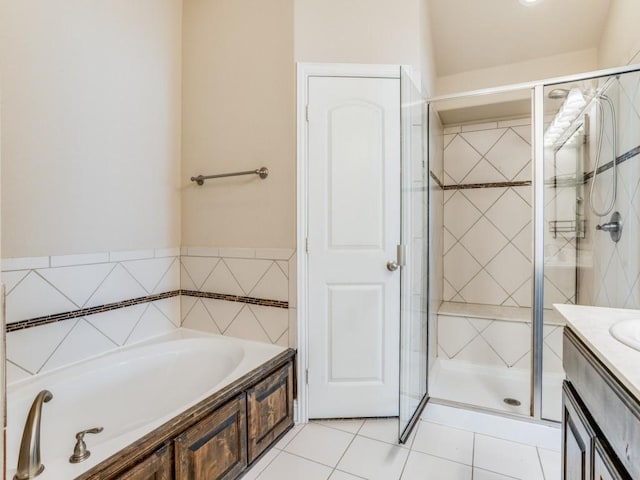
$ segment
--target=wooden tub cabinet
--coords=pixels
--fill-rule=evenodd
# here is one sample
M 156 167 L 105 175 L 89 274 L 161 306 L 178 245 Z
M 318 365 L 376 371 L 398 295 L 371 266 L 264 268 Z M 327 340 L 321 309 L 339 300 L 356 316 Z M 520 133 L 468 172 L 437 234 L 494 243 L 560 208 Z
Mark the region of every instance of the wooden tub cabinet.
M 249 467 L 293 425 L 294 373 L 294 349 L 288 349 L 276 357 L 199 403 L 81 475 L 76 480 L 231 480 L 241 477 Z

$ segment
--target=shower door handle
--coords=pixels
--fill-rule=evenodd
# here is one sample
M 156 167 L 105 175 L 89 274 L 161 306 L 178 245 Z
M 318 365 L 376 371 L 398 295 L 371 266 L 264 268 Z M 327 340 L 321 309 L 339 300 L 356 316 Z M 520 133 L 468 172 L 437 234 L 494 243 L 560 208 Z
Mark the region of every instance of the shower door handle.
M 388 261 L 386 266 L 389 271 L 395 271 L 399 268 L 405 266 L 406 260 L 406 246 L 401 244 L 397 246 L 397 260 L 393 261 Z

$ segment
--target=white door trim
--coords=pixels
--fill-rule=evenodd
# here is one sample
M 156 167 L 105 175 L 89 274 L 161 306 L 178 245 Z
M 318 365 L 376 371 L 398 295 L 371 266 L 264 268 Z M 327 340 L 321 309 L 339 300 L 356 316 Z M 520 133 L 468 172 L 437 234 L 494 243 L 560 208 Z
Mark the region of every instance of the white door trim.
M 297 234 L 296 249 L 297 265 L 296 297 L 297 319 L 297 390 L 298 394 L 296 423 L 308 423 L 308 386 L 306 380 L 308 361 L 309 340 L 308 335 L 308 270 L 306 244 L 308 228 L 308 135 L 306 117 L 306 108 L 308 101 L 308 79 L 315 76 L 338 77 L 400 78 L 400 65 L 337 64 L 297 63 L 297 70 Z

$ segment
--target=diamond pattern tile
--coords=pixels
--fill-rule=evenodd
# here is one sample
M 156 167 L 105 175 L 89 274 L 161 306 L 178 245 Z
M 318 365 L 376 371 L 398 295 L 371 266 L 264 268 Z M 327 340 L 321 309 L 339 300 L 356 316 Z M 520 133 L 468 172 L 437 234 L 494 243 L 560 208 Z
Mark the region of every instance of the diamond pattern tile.
M 511 367 L 530 350 L 531 342 L 531 330 L 526 323 L 516 322 L 495 322 L 482 332 L 482 336 L 492 348 L 497 353 L 507 366 Z
M 443 315 L 438 315 L 438 345 L 446 354 L 450 358 L 456 356 L 464 346 L 478 335 L 477 330 L 464 317 L 460 317 Z
M 524 281 L 531 277 L 531 264 L 513 245 L 509 244 L 502 250 L 497 255 L 486 267 L 487 272 L 511 295 Z
M 465 178 L 475 165 L 481 158 L 481 154 L 476 151 L 462 136 L 456 135 L 454 139 L 446 146 L 444 153 L 444 164 L 446 174 L 456 183 L 460 183 Z
M 464 298 L 466 302 L 477 304 L 482 304 L 501 305 L 509 296 L 505 289 L 484 270 L 477 275 L 460 291 L 460 295 Z
M 496 167 L 487 160 L 483 158 L 482 160 L 477 163 L 471 171 L 464 179 L 464 183 L 470 184 L 471 183 L 484 183 L 503 182 L 507 180 L 506 176 L 501 173 Z
M 220 334 L 222 333 L 213 319 L 203 304 L 202 299 L 197 299 L 194 305 L 185 317 L 182 323 L 183 327 L 215 334 Z
M 249 293 L 250 296 L 258 298 L 284 301 L 288 301 L 289 295 L 289 283 L 287 277 L 277 265 L 273 263 L 262 277 L 257 284 Z
M 530 222 L 532 215 L 531 207 L 517 194 L 512 189 L 508 189 L 487 212 L 486 216 L 507 238 L 511 239 Z
M 247 294 L 255 287 L 258 282 L 264 275 L 274 262 L 270 260 L 248 259 L 231 258 L 229 259 L 224 259 L 224 261 L 234 277 L 240 285 L 244 293 Z
M 122 346 L 145 311 L 148 306 L 144 304 L 124 308 L 97 314 L 86 317 L 86 321 L 92 325 L 114 342 L 117 346 Z
M 183 266 L 183 271 L 188 275 L 188 280 L 192 283 L 196 290 L 200 290 L 205 282 L 220 260 L 221 259 L 210 257 L 181 257 L 181 261 Z M 183 282 L 187 279 L 183 278 Z
M 117 345 L 97 329 L 83 319 L 80 319 L 71 331 L 60 344 L 42 368 L 41 372 L 50 370 L 86 359 L 114 349 Z
M 483 188 L 479 189 L 470 189 L 459 192 L 469 200 L 480 212 L 484 213 L 501 197 L 504 192 L 503 188 Z
M 147 293 L 151 293 L 169 270 L 175 259 L 171 257 L 166 258 L 138 260 L 126 262 L 122 262 L 122 266 L 143 286 Z
M 224 261 L 218 262 L 213 271 L 202 285 L 201 289 L 206 292 L 212 292 L 224 294 L 243 296 L 245 294 L 238 282 L 229 269 Z
M 458 190 L 445 205 L 444 208 L 445 224 L 448 231 L 457 239 L 461 238 L 474 223 L 478 221 L 481 216 L 481 212 Z
M 10 323 L 50 314 L 70 311 L 78 308 L 75 304 L 52 285 L 34 271 L 32 271 L 18 284 L 6 298 L 6 322 Z M 37 298 L 38 302 L 32 301 Z
M 508 130 L 504 128 L 499 129 L 495 129 L 467 132 L 462 133 L 461 136 L 479 153 L 484 156 L 498 143 L 502 141 L 501 138 Z
M 106 264 L 85 265 L 55 268 L 40 269 L 36 271 L 44 278 L 79 307 L 83 306 L 89 298 L 96 290 L 114 268 L 113 264 L 104 263 Z
M 249 307 L 245 305 L 241 311 L 236 317 L 225 332 L 225 335 L 261 342 L 270 343 L 271 342 L 268 336 Z
M 531 159 L 531 146 L 510 128 L 496 143 L 486 155 L 487 160 L 509 180 L 513 180 L 515 177 Z
M 460 240 L 462 244 L 480 264 L 485 265 L 501 250 L 505 247 L 508 241 L 494 225 L 485 218 L 483 216 L 478 222 L 474 224 L 464 236 Z
M 457 291 L 463 288 L 482 268 L 480 264 L 471 256 L 463 246 L 457 244 L 445 255 L 444 262 L 444 270 L 446 279 L 451 286 Z

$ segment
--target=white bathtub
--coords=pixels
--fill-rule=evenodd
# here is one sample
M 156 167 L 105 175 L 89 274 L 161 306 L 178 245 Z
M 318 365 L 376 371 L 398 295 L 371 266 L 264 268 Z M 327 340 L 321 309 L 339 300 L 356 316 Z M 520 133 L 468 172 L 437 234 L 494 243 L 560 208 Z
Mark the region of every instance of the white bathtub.
M 39 391 L 46 389 L 52 392 L 53 399 L 43 405 L 41 427 L 41 457 L 46 469 L 37 479 L 48 480 L 73 479 L 126 446 L 285 350 L 283 347 L 207 334 L 186 329 L 180 329 L 166 335 L 67 367 L 9 385 L 7 391 L 7 454 L 8 480 L 14 476 L 25 419 L 32 402 Z M 104 427 L 103 433 L 84 437 L 92 456 L 81 464 L 72 464 L 67 460 L 73 451 L 76 432 L 93 427 Z

